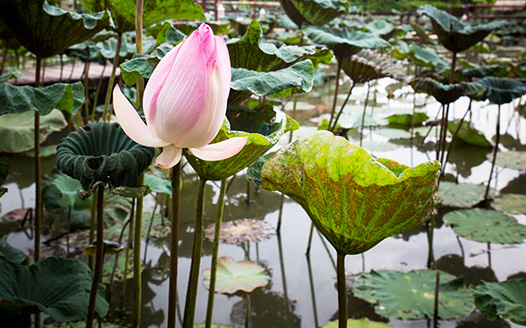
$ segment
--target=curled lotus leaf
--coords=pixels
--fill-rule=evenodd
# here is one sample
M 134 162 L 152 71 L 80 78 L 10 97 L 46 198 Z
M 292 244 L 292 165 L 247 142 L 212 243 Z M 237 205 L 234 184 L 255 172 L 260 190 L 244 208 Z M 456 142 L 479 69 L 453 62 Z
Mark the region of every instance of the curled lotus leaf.
M 300 27 L 306 23 L 313 25 L 323 25 L 328 23 L 335 18 L 346 13 L 349 3 L 347 0 L 280 0 L 283 9 L 287 15 L 296 25 Z
M 440 42 L 445 48 L 455 53 L 465 51 L 481 41 L 493 31 L 503 27 L 508 23 L 501 21 L 494 21 L 489 23 L 473 25 L 463 23 L 455 17 L 442 10 L 440 10 L 430 5 L 423 5 L 417 9 L 418 14 L 428 16 L 431 20 L 433 30 L 437 35 Z
M 356 83 L 363 83 L 378 79 L 385 77 L 392 77 L 400 80 L 403 79 L 404 74 L 403 69 L 396 61 L 381 55 L 371 50 L 365 49 L 357 54 L 343 59 L 342 62 L 342 68 L 347 75 Z
M 295 130 L 298 126 L 296 122 L 283 113 L 275 113 L 270 106 L 266 106 L 257 112 L 250 113 L 234 112 L 230 111 L 229 115 L 235 129 L 233 132 L 230 128 L 230 124 L 226 120 L 213 142 L 220 142 L 235 137 L 248 137 L 248 141 L 242 150 L 232 157 L 219 161 L 204 161 L 190 154 L 185 155 L 188 161 L 200 177 L 211 180 L 221 180 L 235 174 L 254 162 L 276 144 L 284 133 L 292 129 Z
M 45 57 L 49 57 L 62 52 L 70 46 L 84 41 L 90 38 L 100 31 L 109 26 L 109 16 L 107 12 L 102 12 L 94 14 L 79 14 L 75 12 L 70 12 L 54 6 L 49 5 L 45 0 L 19 0 L 15 1 L 7 0 L 0 0 L 0 15 L 5 23 L 20 43 L 30 51 L 38 56 Z
M 215 291 L 220 293 L 229 294 L 233 294 L 239 291 L 250 293 L 257 288 L 266 286 L 269 280 L 268 276 L 264 273 L 264 268 L 253 262 L 245 260 L 236 262 L 231 258 L 227 256 L 222 256 L 217 261 L 217 270 Z M 207 268 L 203 272 L 205 288 L 209 288 L 210 281 L 211 269 Z
M 433 96 L 437 101 L 444 105 L 451 103 L 463 96 L 479 97 L 487 90 L 481 85 L 469 82 L 463 82 L 452 84 L 444 84 L 430 78 L 426 78 L 424 79 L 415 79 L 411 81 L 411 85 L 416 92 L 423 92 Z
M 83 188 L 88 191 L 98 182 L 109 183 L 111 187 L 136 187 L 138 177 L 151 163 L 155 154 L 155 149 L 137 144 L 127 136 L 118 124 L 102 123 L 90 124 L 71 133 L 61 141 L 57 148 L 56 158 L 57 168 L 64 173 L 80 181 Z
M 339 61 L 345 57 L 349 57 L 357 53 L 363 49 L 377 49 L 391 46 L 388 42 L 378 36 L 371 33 L 367 33 L 353 30 L 349 28 L 339 29 L 335 29 L 328 27 L 309 26 L 303 29 L 303 30 L 310 40 L 316 43 L 327 45 L 332 50 Z
M 261 184 L 264 189 L 282 191 L 302 206 L 318 229 L 337 250 L 345 254 L 356 254 L 364 252 L 386 238 L 418 226 L 427 220 L 438 200 L 436 189 L 441 165 L 437 161 L 427 162 L 412 168 L 387 159 L 376 159 L 362 148 L 353 145 L 343 138 L 337 137 L 326 131 L 319 131 L 308 137 L 297 140 L 270 156 L 261 166 Z
M 512 79 L 512 78 L 485 77 L 474 82 L 473 83 L 485 89 L 485 93 L 476 99 L 488 100 L 493 103 L 500 105 L 507 103 L 509 103 L 515 99 L 520 97 L 526 93 L 526 79 L 516 78 Z

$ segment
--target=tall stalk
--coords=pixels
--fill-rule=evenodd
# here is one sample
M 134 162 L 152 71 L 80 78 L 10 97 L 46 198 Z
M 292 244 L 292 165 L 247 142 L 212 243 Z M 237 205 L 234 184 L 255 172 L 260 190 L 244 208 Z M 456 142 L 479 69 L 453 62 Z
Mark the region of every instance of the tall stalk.
M 367 83 L 367 91 L 366 98 L 364 102 L 364 106 L 363 110 L 361 123 L 360 130 L 360 140 L 359 144 L 361 148 L 362 147 L 363 133 L 364 128 L 366 111 L 368 103 L 369 96 L 370 90 L 370 83 Z
M 133 268 L 134 276 L 133 280 L 134 284 L 134 294 L 133 317 L 133 327 L 140 327 L 141 315 L 141 240 L 142 224 L 143 202 L 143 195 L 137 198 L 137 204 L 135 216 L 134 243 L 134 252 L 133 259 L 134 263 Z M 144 172 L 139 176 L 138 183 L 140 186 L 144 185 Z
M 348 101 L 352 93 L 354 86 L 355 88 L 355 83 L 352 79 L 351 82 L 351 86 L 346 97 L 346 98 L 341 107 L 340 110 L 337 115 L 332 126 L 330 124 L 328 129 L 330 132 L 334 132 L 334 130 L 336 127 L 338 121 L 344 109 L 344 108 Z
M 35 169 L 35 225 L 34 248 L 34 260 L 35 262 L 40 260 L 41 250 L 41 228 L 42 206 L 42 198 L 41 187 L 42 181 L 41 170 L 40 147 L 40 113 L 35 110 L 34 121 L 34 151 L 35 157 L 34 161 Z M 42 58 L 37 55 L 36 60 L 35 85 L 37 88 L 41 86 L 41 70 Z
M 171 186 L 172 190 L 171 209 L 171 229 L 170 252 L 169 290 L 168 315 L 168 328 L 173 328 L 176 326 L 177 300 L 177 284 L 178 262 L 178 243 L 179 235 L 178 231 L 179 227 L 179 210 L 180 188 L 180 180 L 181 164 L 179 163 L 172 168 L 172 173 Z
M 347 328 L 347 298 L 346 289 L 345 266 L 345 254 L 339 251 L 337 253 L 337 276 L 338 298 L 338 307 L 339 309 L 338 314 L 339 328 Z
M 339 82 L 341 70 L 341 60 L 338 60 L 337 63 L 336 82 L 335 86 L 333 102 L 331 111 L 331 115 L 329 121 L 329 127 L 330 127 L 335 113 L 335 109 L 337 104 L 337 100 L 339 89 Z
M 111 111 L 108 110 L 112 95 L 112 91 L 116 73 L 116 69 L 118 65 L 119 61 L 119 55 L 122 42 L 122 33 L 118 32 L 117 35 L 117 42 L 114 60 L 113 61 L 112 72 L 108 83 L 108 87 L 106 93 L 104 108 L 102 119 L 104 121 L 109 121 L 111 116 Z
M 193 328 L 197 295 L 198 283 L 200 271 L 200 263 L 202 250 L 203 230 L 203 222 L 204 202 L 206 179 L 200 177 L 197 191 L 196 210 L 196 217 L 194 237 L 194 242 L 189 280 L 188 285 L 183 324 L 183 328 Z
M 484 198 L 484 202 L 485 206 L 489 206 L 489 192 L 492 178 L 496 161 L 498 150 L 500 139 L 500 120 L 501 106 L 499 103 L 498 108 L 498 113 L 496 129 L 496 143 L 494 148 L 492 164 L 490 171 L 490 174 L 488 182 L 486 188 Z
M 227 182 L 226 178 L 221 181 L 220 193 L 218 198 L 217 211 L 214 238 L 214 244 L 212 254 L 211 272 L 209 289 L 208 302 L 206 316 L 206 320 L 205 327 L 210 328 L 212 323 L 213 308 L 214 304 L 215 290 L 218 252 L 220 241 L 220 236 L 224 207 L 226 192 Z
M 95 308 L 97 293 L 102 274 L 102 270 L 104 253 L 104 246 L 103 242 L 104 238 L 104 215 L 103 211 L 104 203 L 104 184 L 100 183 L 97 188 L 97 230 L 96 253 L 95 270 L 92 279 L 92 284 L 90 294 L 89 304 L 88 309 L 88 314 L 86 322 L 86 328 L 92 328 L 93 326 Z

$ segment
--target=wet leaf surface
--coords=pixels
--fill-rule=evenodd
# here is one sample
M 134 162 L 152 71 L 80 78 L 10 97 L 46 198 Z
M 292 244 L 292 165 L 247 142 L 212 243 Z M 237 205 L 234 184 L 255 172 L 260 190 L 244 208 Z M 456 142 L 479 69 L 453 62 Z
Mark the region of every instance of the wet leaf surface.
M 258 242 L 269 239 L 276 233 L 275 228 L 271 226 L 265 221 L 250 219 L 240 219 L 242 220 L 231 221 L 222 223 L 221 228 L 220 241 L 229 244 L 241 244 L 247 242 Z M 205 229 L 205 235 L 210 241 L 214 241 L 215 225 L 214 223 Z
M 513 214 L 526 214 L 526 195 L 518 194 L 503 194 L 494 200 L 496 207 L 501 211 Z
M 223 256 L 218 259 L 217 264 L 217 271 L 215 292 L 229 294 L 233 294 L 239 291 L 250 293 L 256 288 L 266 286 L 270 280 L 265 273 L 264 268 L 251 261 L 235 261 L 231 258 L 227 256 Z M 203 271 L 204 281 L 203 283 L 206 288 L 209 288 L 211 270 L 208 268 Z
M 439 194 L 443 205 L 457 207 L 472 207 L 483 199 L 485 191 L 485 186 L 480 185 L 466 184 L 457 184 L 453 182 L 442 181 L 439 186 Z

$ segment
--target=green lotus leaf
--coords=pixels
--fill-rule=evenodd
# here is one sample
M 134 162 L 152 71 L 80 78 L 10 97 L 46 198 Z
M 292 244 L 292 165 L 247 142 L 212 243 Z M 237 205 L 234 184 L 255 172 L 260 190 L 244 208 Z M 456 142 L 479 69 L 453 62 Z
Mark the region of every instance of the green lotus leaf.
M 391 77 L 397 79 L 403 79 L 404 73 L 402 67 L 398 65 L 395 61 L 371 50 L 365 49 L 355 55 L 342 59 L 341 63 L 343 71 L 356 83 L 363 83 L 378 79 L 385 77 Z
M 511 279 L 501 282 L 496 283 L 481 281 L 480 285 L 470 287 L 472 294 L 474 298 L 476 307 L 490 320 L 496 320 L 501 316 L 519 325 L 526 325 L 526 278 L 519 278 L 517 279 Z
M 526 151 L 507 151 L 505 152 L 500 152 L 497 157 L 497 161 L 496 164 L 500 166 L 520 170 L 526 170 Z
M 394 114 L 387 117 L 389 124 L 397 124 L 407 126 L 420 126 L 429 119 L 429 116 L 424 112 L 416 112 L 413 114 Z
M 171 185 L 171 181 L 165 177 L 160 176 L 156 174 L 152 174 L 149 173 L 145 174 L 144 184 L 153 192 L 166 194 L 170 196 L 171 198 L 172 192 Z
M 385 238 L 413 228 L 425 222 L 439 200 L 435 190 L 441 165 L 437 161 L 424 163 L 412 168 L 387 159 L 376 159 L 362 148 L 353 145 L 341 137 L 337 137 L 326 131 L 318 131 L 310 136 L 296 141 L 281 149 L 263 163 L 260 174 L 263 189 L 282 191 L 302 206 L 318 229 L 337 250 L 345 254 L 356 254 L 366 251 Z
M 0 257 L 4 258 L 8 261 L 16 264 L 29 265 L 30 262 L 28 257 L 25 256 L 19 249 L 15 248 L 8 244 L 6 240 L 7 238 L 5 237 L 0 239 Z
M 439 54 L 432 48 L 425 47 L 421 47 L 415 44 L 412 44 L 408 47 L 410 48 L 409 57 L 416 65 L 428 67 L 436 67 L 440 71 L 444 70 L 449 69 L 450 64 L 443 56 Z
M 431 44 L 435 44 L 437 42 L 432 39 L 429 36 L 423 27 L 415 23 L 411 23 L 409 24 L 420 38 L 427 43 Z
M 100 31 L 109 26 L 109 16 L 106 12 L 102 12 L 94 14 L 79 14 L 75 12 L 71 12 L 50 5 L 44 0 L 20 0 L 16 1 L 6 0 L 0 0 L 0 13 L 4 22 L 22 45 L 30 51 L 40 57 L 49 57 L 61 53 L 71 45 L 85 41 Z
M 300 27 L 305 23 L 316 25 L 325 25 L 333 19 L 346 13 L 349 3 L 347 0 L 280 0 L 282 8 L 287 15 L 296 25 Z
M 79 204 L 80 199 L 77 193 L 82 187 L 80 183 L 77 179 L 72 178 L 67 175 L 63 173 L 59 172 L 52 182 L 52 184 L 59 190 L 60 196 L 56 200 L 60 207 L 74 207 L 78 202 Z
M 483 200 L 486 187 L 481 185 L 467 184 L 457 184 L 452 182 L 442 181 L 439 186 L 439 194 L 443 204 L 447 206 L 460 207 L 471 207 Z
M 405 320 L 432 318 L 434 314 L 436 271 L 430 270 L 415 270 L 407 273 L 387 270 L 373 270 L 369 273 L 363 274 L 356 282 L 354 288 L 355 296 L 375 304 L 375 312 L 384 316 Z M 472 311 L 474 307 L 470 292 L 464 286 L 462 278 L 457 278 L 445 272 L 440 272 L 439 293 L 439 303 L 438 314 L 441 319 L 452 319 L 461 317 Z
M 526 195 L 518 194 L 503 194 L 494 200 L 496 207 L 500 210 L 508 213 L 517 214 L 526 214 Z
M 0 116 L 0 133 L 2 137 L 0 140 L 0 152 L 17 153 L 23 152 L 34 148 L 34 113 L 28 111 L 20 114 L 8 114 Z M 55 131 L 60 131 L 67 125 L 63 115 L 60 111 L 56 110 L 48 115 L 41 117 L 40 124 L 40 134 L 39 132 L 40 143 L 44 142 L 51 133 Z
M 443 218 L 444 222 L 451 226 L 457 234 L 465 238 L 480 242 L 486 242 L 498 244 L 521 244 L 526 237 L 526 226 L 518 223 L 516 219 L 508 215 L 492 210 L 476 209 L 471 209 L 459 210 L 447 213 Z
M 192 0 L 160 0 L 156 1 L 144 1 L 143 26 L 147 27 L 149 26 L 169 19 L 174 20 L 182 19 L 189 20 L 204 20 L 205 18 L 203 10 L 201 6 Z M 136 0 L 114 0 L 110 1 L 92 0 L 80 0 L 82 7 L 91 12 L 107 9 L 111 14 L 115 29 L 121 33 L 135 30 Z
M 500 63 L 494 65 L 480 66 L 462 70 L 462 75 L 471 79 L 476 78 L 482 78 L 490 76 L 499 77 L 503 77 L 508 76 L 509 70 L 504 64 Z
M 520 97 L 526 93 L 526 79 L 522 79 L 516 78 L 517 79 L 490 77 L 485 77 L 474 82 L 473 83 L 485 89 L 485 93 L 476 99 L 488 100 L 491 102 L 499 105 L 511 102 L 515 99 Z
M 234 130 L 230 130 L 230 124 L 226 120 L 218 134 L 212 142 L 218 142 L 235 137 L 248 137 L 248 141 L 242 150 L 237 154 L 227 159 L 219 161 L 204 161 L 190 154 L 185 156 L 199 176 L 211 180 L 221 180 L 235 174 L 254 162 L 276 144 L 286 131 L 298 129 L 297 123 L 286 115 L 282 113 L 275 113 L 271 106 L 266 106 L 256 112 L 249 113 L 245 112 L 234 112 L 230 110 L 229 114 Z
M 3 83 L 9 80 L 19 78 L 23 76 L 23 75 L 20 71 L 15 68 L 10 70 L 6 73 L 0 76 L 0 83 Z
M 389 35 L 393 35 L 392 34 L 395 30 L 395 26 L 391 23 L 384 20 L 374 20 L 366 25 L 365 28 L 371 33 L 375 35 L 389 39 Z
M 0 108 L 0 115 L 9 114 L 21 113 L 32 110 L 37 111 L 42 115 L 47 115 L 55 108 L 75 114 L 82 105 L 84 101 L 84 89 L 81 82 L 77 82 L 72 84 L 60 83 L 56 83 L 50 86 L 37 88 L 29 86 L 18 86 L 8 83 L 0 83 L 0 102 L 2 105 Z
M 132 58 L 126 61 L 119 66 L 124 81 L 127 85 L 131 86 L 135 85 L 140 78 L 143 77 L 149 79 L 154 69 L 159 62 L 166 54 L 172 47 L 164 45 L 160 45 L 155 51 L 148 55 L 134 54 Z
M 391 46 L 388 42 L 374 34 L 356 31 L 347 28 L 345 29 L 335 29 L 328 27 L 309 26 L 303 29 L 304 32 L 313 42 L 326 45 L 332 49 L 337 59 L 340 60 L 346 57 L 349 57 L 357 53 L 363 49 L 377 49 Z
M 456 135 L 456 137 L 465 142 L 469 144 L 478 146 L 483 147 L 492 147 L 491 143 L 485 138 L 484 134 L 478 131 L 468 122 L 464 121 L 461 126 Z M 448 129 L 453 135 L 459 127 L 460 124 L 460 120 L 448 121 Z
M 421 15 L 427 15 L 431 20 L 433 30 L 437 35 L 440 42 L 447 49 L 455 53 L 465 51 L 481 41 L 493 31 L 504 27 L 508 23 L 501 21 L 494 21 L 484 24 L 479 24 L 472 26 L 464 23 L 453 16 L 442 10 L 440 10 L 430 5 L 424 5 L 418 8 L 417 13 Z
M 1 186 L 4 183 L 8 173 L 8 164 L 2 163 L 0 163 L 0 198 L 1 197 L 6 193 L 8 189 Z
M 0 295 L 3 305 L 0 309 L 0 316 L 15 316 L 22 313 L 26 314 L 42 312 L 58 321 L 77 321 L 86 319 L 88 313 L 89 294 L 92 282 L 90 269 L 87 265 L 77 260 L 52 257 L 37 262 L 27 267 L 23 265 L 12 263 L 0 257 Z M 100 316 L 105 316 L 109 309 L 109 305 L 104 296 L 105 285 L 99 285 L 95 309 Z
M 241 38 L 228 41 L 227 46 L 229 51 L 232 68 L 243 68 L 249 70 L 261 72 L 275 71 L 292 65 L 300 61 L 310 59 L 316 67 L 318 63 L 322 62 L 327 64 L 331 62 L 332 55 L 328 49 L 319 49 L 314 46 L 304 46 L 304 47 L 284 45 L 278 48 L 274 44 L 263 42 L 262 35 L 262 29 L 259 23 L 254 19 L 249 26 L 245 34 Z
M 228 105 L 237 105 L 248 98 L 253 94 L 260 97 L 267 96 L 278 98 L 290 95 L 309 92 L 313 88 L 314 70 L 311 60 L 306 60 L 297 63 L 291 66 L 277 71 L 265 72 L 252 71 L 240 68 L 232 68 L 232 74 L 231 91 L 229 95 Z
M 58 144 L 56 156 L 57 168 L 64 173 L 80 181 L 82 186 L 86 190 L 90 190 L 96 182 L 110 183 L 110 187 L 122 186 L 133 187 L 137 186 L 137 178 L 150 164 L 155 154 L 155 148 L 141 146 L 130 139 L 118 124 L 102 123 L 90 124 L 71 133 Z
M 217 268 L 215 292 L 227 294 L 233 294 L 239 291 L 250 293 L 255 289 L 259 287 L 263 287 L 267 285 L 269 280 L 262 267 L 253 262 L 244 260 L 236 262 L 231 258 L 227 256 L 222 256 L 217 261 Z M 210 282 L 211 269 L 209 267 L 203 271 L 204 280 L 203 284 L 208 290 Z
M 360 319 L 348 319 L 347 323 L 347 327 L 358 328 L 393 328 L 393 326 L 391 326 L 385 323 L 381 322 L 377 322 L 371 321 L 368 318 L 364 317 Z M 323 326 L 322 328 L 336 328 L 340 327 L 338 325 L 339 321 L 337 320 L 329 323 Z
M 431 95 L 439 102 L 443 105 L 451 103 L 455 101 L 462 96 L 470 96 L 474 97 L 482 95 L 486 89 L 481 85 L 468 82 L 463 82 L 452 84 L 444 84 L 429 78 L 423 79 L 415 79 L 411 81 L 411 85 L 416 92 L 423 92 Z

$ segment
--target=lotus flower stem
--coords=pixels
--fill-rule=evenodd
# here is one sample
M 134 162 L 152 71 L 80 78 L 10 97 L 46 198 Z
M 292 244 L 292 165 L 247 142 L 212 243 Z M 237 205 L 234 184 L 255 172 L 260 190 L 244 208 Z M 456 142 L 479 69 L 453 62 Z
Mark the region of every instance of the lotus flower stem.
M 332 126 L 330 124 L 329 127 L 329 131 L 334 132 L 333 130 L 335 129 L 338 121 L 344 109 L 344 108 L 348 101 L 352 93 L 355 83 L 352 79 L 351 81 L 351 86 L 346 98 L 339 111 Z
M 147 251 L 151 233 L 151 231 L 153 224 L 155 216 L 155 213 L 159 204 L 159 200 L 158 199 L 159 195 L 158 194 L 156 198 L 155 196 L 155 202 L 150 219 L 147 232 L 145 243 L 145 248 L 143 258 L 143 262 L 146 262 L 147 256 Z
M 41 231 L 42 201 L 42 196 L 41 189 L 42 179 L 40 153 L 40 113 L 35 110 L 34 123 L 34 151 L 35 157 L 34 161 L 35 167 L 35 223 L 34 250 L 34 258 L 35 262 L 40 260 L 41 248 L 40 244 L 41 242 Z M 41 70 L 42 58 L 39 56 L 36 57 L 35 87 L 41 87 Z
M 444 163 L 444 159 L 446 150 L 446 140 L 448 128 L 448 119 L 450 107 L 450 104 L 448 103 L 445 108 L 446 108 L 445 113 L 442 120 L 441 130 L 440 151 L 441 151 L 440 158 L 440 162 L 443 167 Z
M 176 324 L 177 302 L 177 282 L 178 264 L 179 220 L 179 208 L 180 192 L 181 164 L 179 163 L 172 168 L 172 175 L 171 186 L 172 190 L 171 209 L 171 228 L 170 251 L 170 262 L 169 285 L 168 322 L 168 328 L 175 328 Z
M 141 315 L 141 243 L 142 223 L 143 201 L 143 195 L 137 198 L 137 205 L 136 209 L 135 218 L 134 241 L 133 270 L 134 274 L 133 278 L 134 286 L 134 294 L 133 317 L 133 327 L 140 327 Z M 144 172 L 138 177 L 138 184 L 142 186 L 144 183 Z
M 339 251 L 337 253 L 337 275 L 338 297 L 338 307 L 339 309 L 338 314 L 339 328 L 347 328 L 347 294 L 345 272 L 345 254 Z
M 329 126 L 330 128 L 332 124 L 331 124 L 335 113 L 335 109 L 336 107 L 339 89 L 339 82 L 341 70 L 341 65 L 342 67 L 341 61 L 338 61 L 337 65 L 336 80 L 335 88 L 334 93 L 333 103 L 331 111 L 331 115 L 329 121 Z
M 310 251 L 311 247 L 313 234 L 314 228 L 314 223 L 311 222 L 311 225 L 309 234 L 308 243 L 305 255 L 310 255 Z
M 90 218 L 90 227 L 88 240 L 88 244 L 91 244 L 94 240 L 95 232 L 96 216 L 97 204 L 95 200 L 97 197 L 98 193 L 98 189 L 95 189 L 91 205 Z M 93 256 L 89 254 L 88 259 L 88 264 L 91 270 L 93 270 Z
M 197 191 L 196 210 L 196 217 L 194 237 L 194 242 L 191 266 L 186 299 L 183 323 L 183 328 L 193 328 L 194 322 L 197 293 L 200 270 L 200 264 L 202 248 L 203 234 L 203 223 L 204 201 L 206 183 L 206 179 L 200 177 Z
M 224 207 L 226 192 L 227 182 L 226 178 L 221 181 L 220 193 L 218 199 L 216 220 L 214 236 L 214 244 L 212 254 L 211 272 L 210 279 L 208 301 L 206 316 L 206 320 L 205 327 L 210 328 L 212 323 L 212 318 L 214 302 L 217 267 L 217 260 L 220 241 L 220 236 Z
M 362 116 L 360 131 L 360 147 L 362 147 L 363 133 L 364 128 L 366 111 L 368 103 L 369 96 L 370 90 L 370 83 L 367 83 L 367 91 L 366 98 L 364 102 L 364 107 L 363 111 Z
M 433 215 L 427 225 L 428 249 L 428 254 L 427 265 L 428 269 L 430 269 L 434 268 L 435 264 L 434 258 L 433 243 L 434 232 L 435 224 L 436 217 Z
M 131 209 L 129 224 L 128 239 L 125 256 L 125 260 L 123 272 L 123 277 L 127 277 L 128 267 L 129 261 L 130 251 L 133 247 L 134 237 L 133 239 L 134 234 L 132 233 L 134 230 L 135 220 L 133 219 L 135 215 L 135 197 L 132 202 L 132 211 Z M 126 285 L 127 279 L 123 279 L 122 289 L 121 296 L 121 306 L 122 308 L 125 297 L 126 291 Z
M 452 148 L 453 142 L 457 136 L 465 120 L 465 118 L 470 111 L 471 111 L 472 100 L 470 97 L 470 100 L 468 108 L 465 113 L 461 119 L 459 124 L 452 137 L 450 144 L 448 145 L 447 154 L 445 160 L 445 161 L 442 166 L 441 176 L 443 176 L 445 172 L 445 168 L 447 164 Z
M 440 271 L 436 269 L 436 275 L 435 290 L 434 309 L 433 326 L 434 328 L 438 328 L 439 327 L 438 322 L 439 315 L 438 314 L 439 306 L 438 308 L 439 302 L 439 295 L 440 275 Z
M 489 192 L 493 173 L 496 162 L 497 155 L 500 139 L 500 120 L 501 106 L 499 103 L 498 108 L 498 112 L 496 128 L 496 141 L 493 154 L 492 165 L 490 171 L 489 179 L 486 188 L 484 198 L 484 202 L 485 206 L 489 206 Z
M 108 84 L 105 101 L 103 114 L 102 119 L 104 121 L 109 121 L 111 116 L 111 111 L 108 110 L 110 102 L 112 95 L 112 90 L 114 83 L 116 72 L 119 60 L 119 55 L 122 42 L 122 33 L 118 32 L 117 35 L 117 41 L 114 60 L 113 59 L 112 72 Z
M 453 52 L 451 66 L 450 74 L 449 79 L 449 84 L 453 84 L 454 82 L 454 75 L 456 63 L 457 56 L 457 52 Z
M 95 309 L 96 298 L 100 280 L 102 275 L 102 271 L 104 252 L 104 211 L 103 213 L 104 205 L 104 184 L 100 183 L 97 187 L 97 231 L 96 254 L 95 268 L 92 280 L 89 303 L 87 320 L 86 321 L 86 328 L 92 328 L 93 324 Z

